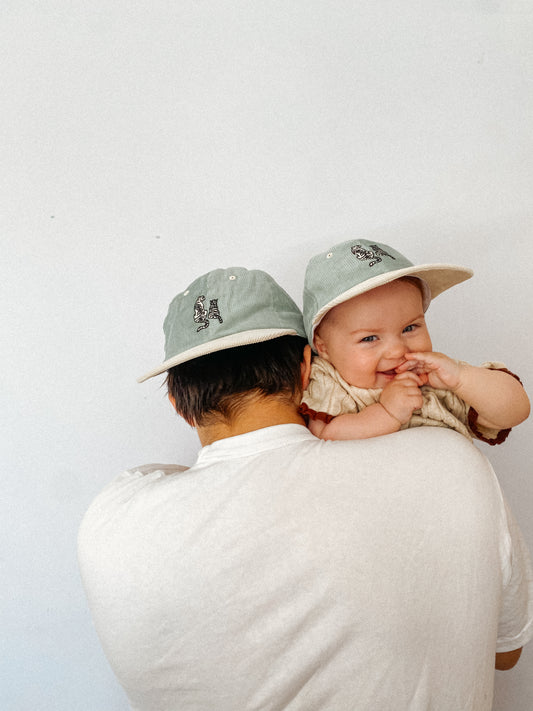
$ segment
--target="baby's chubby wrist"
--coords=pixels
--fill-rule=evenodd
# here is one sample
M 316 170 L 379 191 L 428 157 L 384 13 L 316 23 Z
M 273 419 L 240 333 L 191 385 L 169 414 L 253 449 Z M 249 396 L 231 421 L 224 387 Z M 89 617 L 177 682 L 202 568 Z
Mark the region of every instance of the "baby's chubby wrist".
M 390 424 L 394 427 L 394 431 L 399 430 L 403 424 L 401 420 L 388 409 L 383 403 L 384 402 L 378 401 L 377 405 L 386 416 Z
M 468 389 L 470 379 L 477 368 L 465 361 L 455 360 L 458 369 L 457 372 L 457 383 L 454 387 L 449 389 L 459 397 L 463 399 L 463 393 L 465 389 Z

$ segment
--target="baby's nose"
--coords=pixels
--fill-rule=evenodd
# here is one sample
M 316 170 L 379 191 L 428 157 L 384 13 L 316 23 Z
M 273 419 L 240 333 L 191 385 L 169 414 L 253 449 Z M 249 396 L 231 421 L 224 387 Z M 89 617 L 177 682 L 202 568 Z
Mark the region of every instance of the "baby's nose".
M 403 358 L 407 350 L 404 343 L 399 339 L 392 339 L 388 344 L 386 353 L 388 358 L 395 359 Z

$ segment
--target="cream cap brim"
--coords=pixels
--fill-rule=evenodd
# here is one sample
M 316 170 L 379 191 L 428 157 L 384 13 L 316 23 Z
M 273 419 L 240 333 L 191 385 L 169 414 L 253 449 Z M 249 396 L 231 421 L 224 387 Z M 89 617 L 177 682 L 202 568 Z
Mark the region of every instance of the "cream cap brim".
M 175 366 L 185 362 L 208 354 L 227 349 L 266 341 L 286 335 L 301 336 L 295 329 L 254 329 L 212 340 L 204 344 L 198 345 L 171 358 L 165 361 L 160 365 L 136 380 L 140 383 L 164 372 Z
M 365 280 L 340 294 L 322 307 L 313 318 L 313 334 L 323 318 L 332 308 L 354 297 L 403 277 L 408 276 L 419 277 L 429 288 L 431 300 L 444 291 L 472 277 L 473 270 L 455 265 L 447 264 L 428 264 L 426 265 L 418 265 L 390 271 Z M 430 302 L 424 305 L 426 309 Z

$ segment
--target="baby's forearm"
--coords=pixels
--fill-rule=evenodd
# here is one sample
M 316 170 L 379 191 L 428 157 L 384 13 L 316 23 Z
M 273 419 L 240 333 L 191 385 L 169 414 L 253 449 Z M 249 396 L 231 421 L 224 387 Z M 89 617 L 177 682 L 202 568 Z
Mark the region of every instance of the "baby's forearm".
M 327 424 L 312 420 L 308 426 L 312 433 L 325 440 L 342 440 L 365 439 L 398 431 L 401 425 L 400 421 L 390 414 L 385 409 L 379 402 L 367 407 L 359 413 L 342 414 L 335 417 Z
M 518 425 L 528 417 L 530 410 L 530 405 L 528 397 L 522 385 L 511 375 L 503 371 L 474 366 L 464 363 L 462 364 L 461 382 L 455 393 L 478 412 L 478 424 L 492 429 L 506 429 Z

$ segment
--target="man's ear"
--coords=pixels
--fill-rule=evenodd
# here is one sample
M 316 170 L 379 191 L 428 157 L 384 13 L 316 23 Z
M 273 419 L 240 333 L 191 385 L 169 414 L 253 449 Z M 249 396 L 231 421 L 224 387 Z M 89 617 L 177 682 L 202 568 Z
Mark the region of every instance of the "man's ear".
M 309 383 L 312 357 L 312 351 L 310 346 L 307 343 L 304 348 L 303 355 L 303 359 L 301 365 L 301 374 L 302 390 L 306 389 Z

